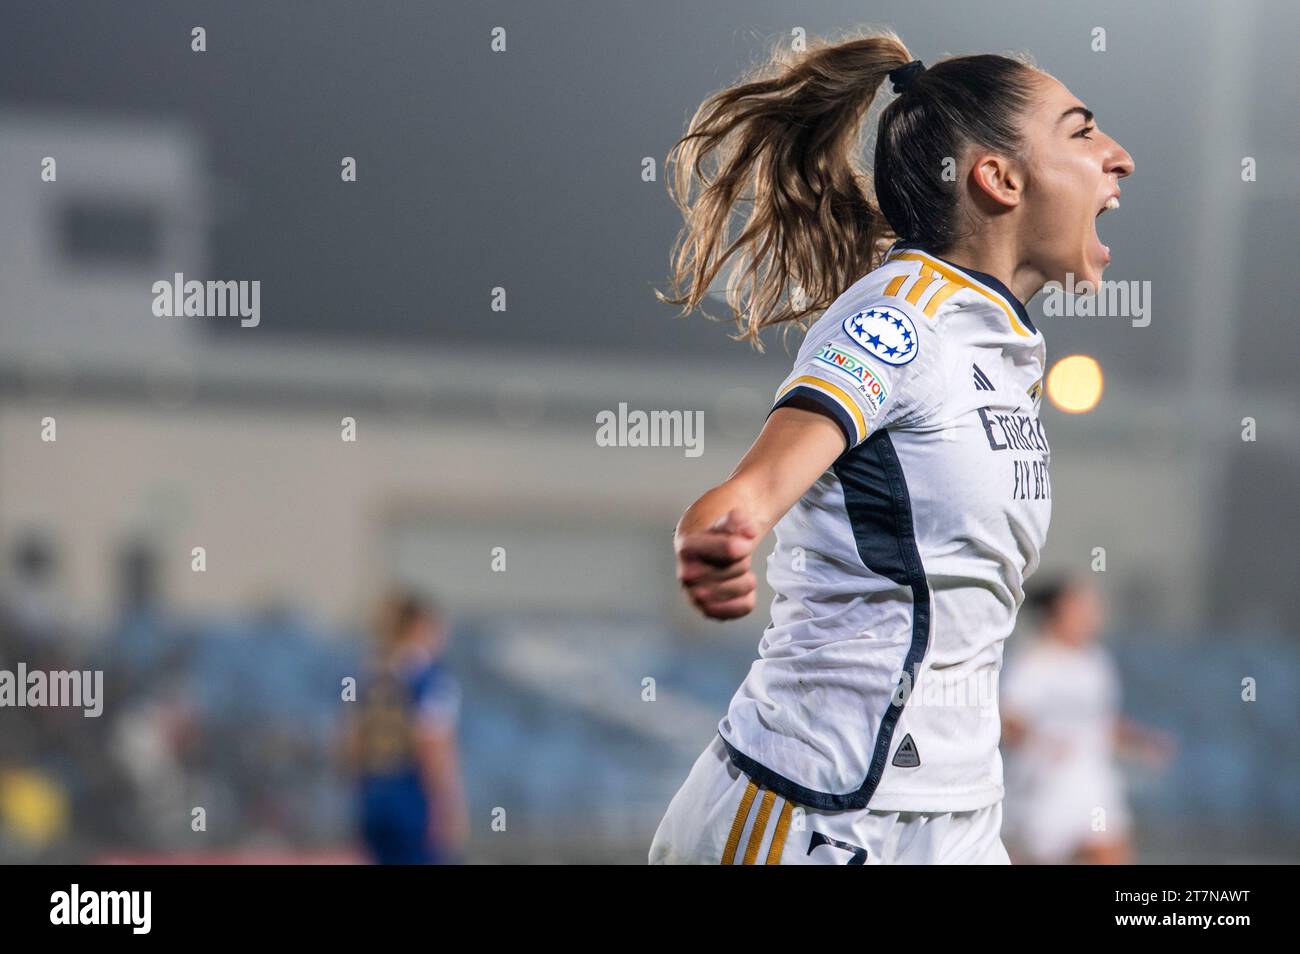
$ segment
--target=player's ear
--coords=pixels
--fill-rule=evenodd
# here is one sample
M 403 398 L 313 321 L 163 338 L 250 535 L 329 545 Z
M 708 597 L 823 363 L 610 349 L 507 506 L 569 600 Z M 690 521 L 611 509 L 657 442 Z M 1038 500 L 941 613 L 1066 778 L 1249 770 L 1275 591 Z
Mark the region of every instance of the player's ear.
M 1007 157 L 993 151 L 975 155 L 970 174 L 970 180 L 976 204 L 980 206 L 992 205 L 995 210 L 1004 210 L 1018 205 L 1022 199 L 1024 184 L 1020 169 Z

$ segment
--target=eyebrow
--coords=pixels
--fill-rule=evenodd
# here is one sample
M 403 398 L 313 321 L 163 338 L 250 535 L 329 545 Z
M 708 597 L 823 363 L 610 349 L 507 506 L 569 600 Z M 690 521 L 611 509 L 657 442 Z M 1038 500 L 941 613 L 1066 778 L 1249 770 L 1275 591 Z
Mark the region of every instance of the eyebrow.
M 1094 121 L 1094 113 L 1090 110 L 1083 106 L 1074 106 L 1064 111 L 1058 119 L 1058 124 L 1072 114 L 1078 114 L 1082 116 L 1085 122 L 1090 123 Z

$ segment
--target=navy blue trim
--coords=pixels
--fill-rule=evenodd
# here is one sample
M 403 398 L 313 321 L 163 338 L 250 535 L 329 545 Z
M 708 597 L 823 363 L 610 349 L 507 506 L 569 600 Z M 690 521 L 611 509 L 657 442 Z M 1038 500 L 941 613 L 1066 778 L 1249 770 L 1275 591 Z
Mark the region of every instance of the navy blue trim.
M 847 447 L 853 447 L 858 441 L 855 423 L 839 402 L 819 390 L 799 384 L 787 392 L 773 407 L 769 414 L 790 403 L 793 399 L 800 398 L 810 400 L 820 409 L 827 413 L 838 425 L 844 434 Z
M 866 568 L 912 590 L 912 639 L 903 666 L 911 689 L 916 686 L 916 671 L 928 649 L 930 629 L 930 594 L 914 531 L 910 497 L 899 460 L 887 430 L 879 430 L 857 447 L 844 452 L 832 468 L 840 481 L 858 552 Z M 844 794 L 825 793 L 803 787 L 756 762 L 723 739 L 732 762 L 760 786 L 808 808 L 837 811 L 866 809 L 885 769 L 895 729 L 904 706 L 892 704 L 893 694 L 881 721 L 866 779 L 856 791 Z
M 923 252 L 986 286 L 1001 296 L 1012 306 L 1021 322 L 1033 333 L 1038 333 L 1029 316 L 1023 303 L 996 277 L 959 265 L 940 256 L 919 244 L 897 243 L 891 251 L 914 250 Z

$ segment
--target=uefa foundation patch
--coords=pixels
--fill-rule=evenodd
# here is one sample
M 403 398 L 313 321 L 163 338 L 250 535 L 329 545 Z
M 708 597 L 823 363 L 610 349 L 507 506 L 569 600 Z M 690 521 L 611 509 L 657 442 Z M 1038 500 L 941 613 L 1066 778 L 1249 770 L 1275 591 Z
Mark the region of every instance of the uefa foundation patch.
M 855 390 L 867 399 L 872 410 L 876 411 L 886 402 L 888 391 L 879 373 L 860 357 L 843 348 L 827 342 L 815 356 L 816 360 L 830 366 L 853 381 Z

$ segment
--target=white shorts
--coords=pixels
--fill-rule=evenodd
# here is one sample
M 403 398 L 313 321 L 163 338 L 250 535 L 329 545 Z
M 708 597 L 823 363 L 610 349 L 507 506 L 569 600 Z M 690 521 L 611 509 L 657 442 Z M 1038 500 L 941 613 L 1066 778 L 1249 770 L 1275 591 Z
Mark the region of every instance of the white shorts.
M 1111 843 L 1128 838 L 1131 822 L 1121 779 L 1110 763 L 1101 761 L 1056 769 L 1031 788 L 1012 787 L 1007 796 L 1008 839 L 1025 860 L 1040 864 L 1068 863 L 1075 860 L 1079 851 L 1091 844 Z
M 694 765 L 685 783 L 673 798 L 653 840 L 648 860 L 653 864 L 1010 864 L 1001 840 L 1001 802 L 973 811 L 944 813 L 855 811 L 830 812 L 804 808 L 754 784 L 730 762 L 721 739 L 717 736 Z

